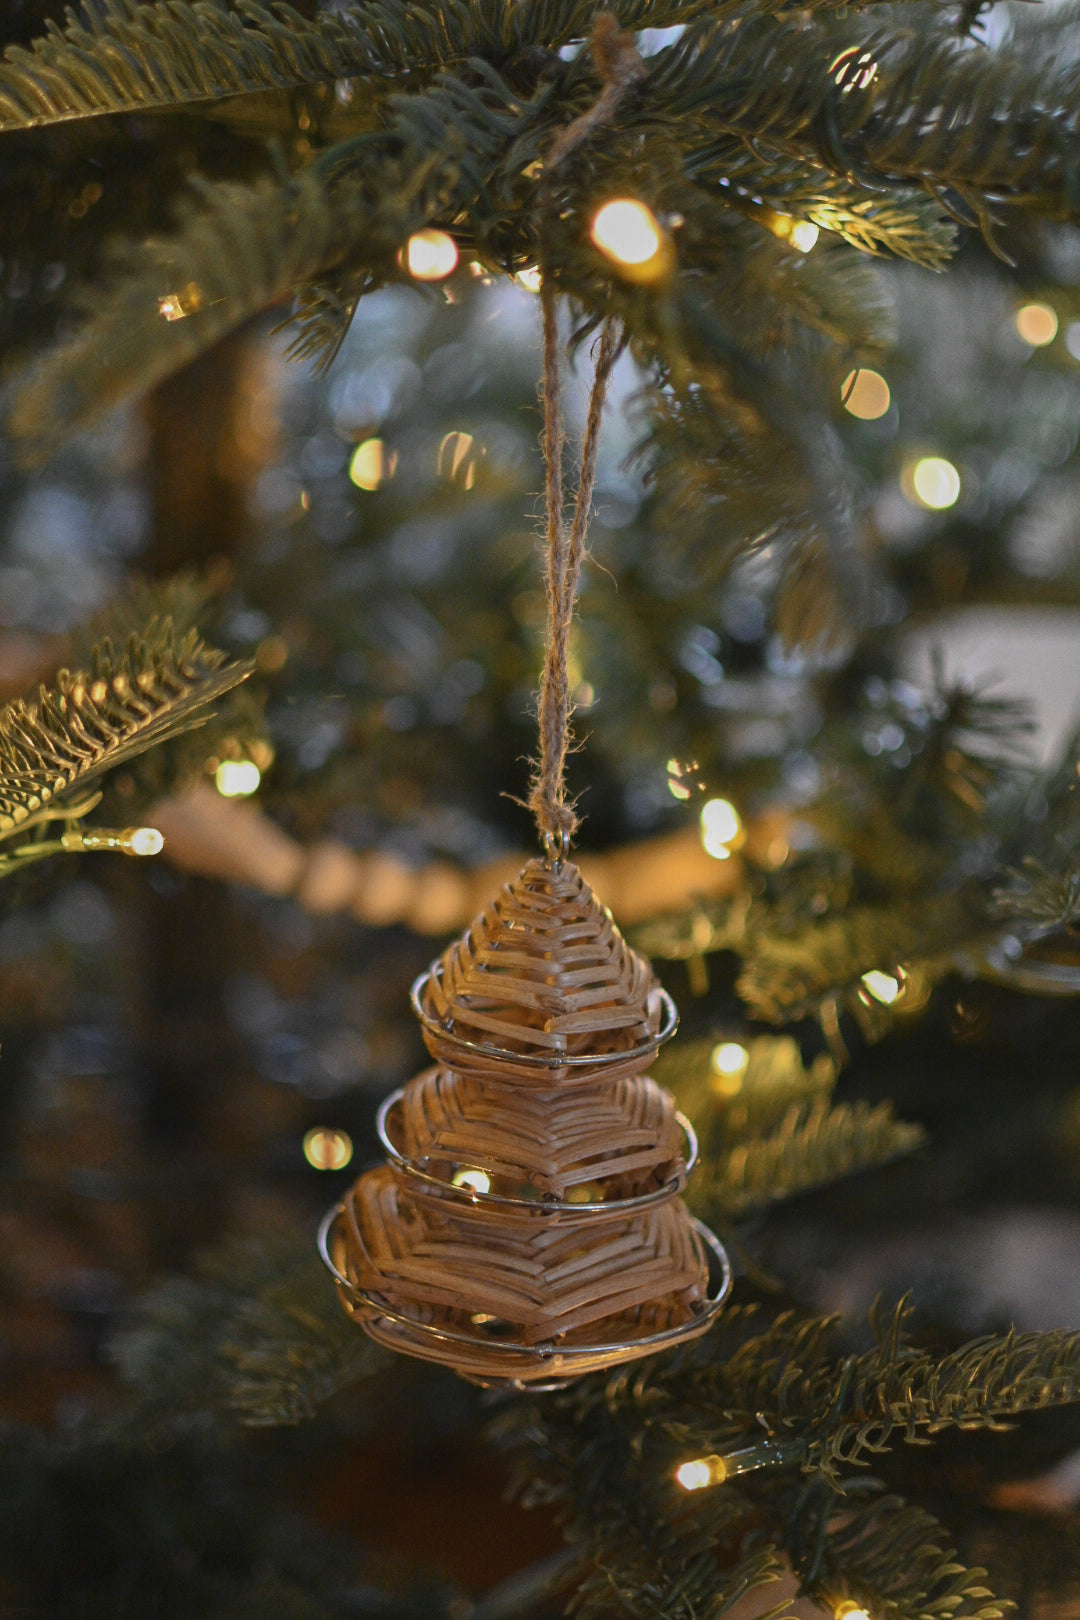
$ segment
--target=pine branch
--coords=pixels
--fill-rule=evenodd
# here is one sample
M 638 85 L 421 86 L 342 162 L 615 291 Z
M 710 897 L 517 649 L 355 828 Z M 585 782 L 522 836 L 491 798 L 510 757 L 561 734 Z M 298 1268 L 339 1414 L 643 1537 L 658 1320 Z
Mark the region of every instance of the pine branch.
M 963 47 L 944 30 L 936 40 L 927 29 L 867 28 L 858 21 L 829 29 L 811 55 L 798 24 L 750 15 L 737 30 L 716 29 L 708 21 L 693 25 L 657 64 L 649 86 L 671 117 L 695 118 L 702 129 L 761 142 L 762 150 L 812 160 L 861 184 L 922 185 L 947 204 L 950 191 L 973 223 L 988 229 L 990 200 L 1032 207 L 1058 218 L 1071 218 L 1075 210 L 1070 178 L 1077 127 L 1074 69 L 1052 76 L 1001 53 L 992 55 Z M 835 65 L 844 50 L 877 69 L 863 84 Z
M 556 1397 L 542 1405 L 518 1403 L 504 1413 L 496 1429 L 503 1442 L 521 1450 L 514 1458 L 515 1477 L 526 1505 L 553 1505 L 565 1521 L 568 1540 L 587 1562 L 588 1571 L 568 1610 L 589 1620 L 617 1611 L 640 1620 L 696 1620 L 703 1614 L 721 1614 L 746 1594 L 776 1582 L 782 1569 L 775 1547 L 742 1537 L 745 1504 L 734 1493 L 695 1505 L 673 1489 L 670 1478 L 636 1452 L 625 1431 L 612 1424 L 603 1400 L 596 1400 L 598 1381 L 588 1380 L 592 1400 L 579 1385 L 578 1394 Z M 763 1612 L 759 1620 L 776 1620 L 787 1604 Z
M 916 910 L 910 905 L 853 906 L 842 914 L 806 924 L 789 933 L 768 933 L 768 917 L 759 920 L 744 951 L 743 965 L 735 988 L 754 1017 L 780 1023 L 814 1015 L 826 998 L 857 996 L 862 975 L 873 969 L 890 972 L 900 964 L 916 963 L 928 970 L 939 960 L 986 930 L 955 897 L 924 896 Z
M 810 1593 L 833 1607 L 838 1596 L 851 1595 L 875 1614 L 890 1616 L 888 1620 L 1002 1620 L 1013 1606 L 998 1601 L 984 1583 L 988 1572 L 981 1567 L 967 1568 L 958 1562 L 955 1549 L 947 1544 L 942 1526 L 928 1513 L 896 1496 L 850 1492 L 846 1494 L 839 1512 L 834 1498 L 823 1531 L 817 1529 L 796 1567 Z
M 310 1416 L 333 1394 L 380 1367 L 384 1355 L 341 1310 L 307 1236 L 229 1243 L 204 1260 L 199 1277 L 164 1281 L 142 1296 L 131 1322 L 114 1343 L 114 1353 L 122 1376 L 136 1393 L 135 1407 L 122 1421 L 165 1429 L 196 1414 L 230 1413 L 246 1426 L 295 1424 Z
M 872 1107 L 862 1101 L 830 1108 L 822 1103 L 809 1111 L 794 1107 L 776 1134 L 744 1142 L 707 1166 L 707 1174 L 699 1172 L 693 1194 L 695 1207 L 730 1219 L 861 1170 L 882 1165 L 920 1145 L 925 1137 L 920 1127 L 896 1120 L 888 1103 Z
M 1060 852 L 1061 863 L 1057 869 L 1049 868 L 1034 857 L 1024 858 L 1021 870 L 1008 873 L 1008 886 L 1000 885 L 993 890 L 992 914 L 1001 920 L 1015 919 L 1040 931 L 1062 927 L 1070 927 L 1080 921 L 1080 861 L 1075 853 L 1062 846 Z
M 494 158 L 521 122 L 530 123 L 536 108 L 522 107 L 494 76 L 479 90 L 445 78 L 422 94 L 398 98 L 391 127 L 380 135 L 362 136 L 333 148 L 297 177 L 247 186 L 231 182 L 195 185 L 202 207 L 186 202 L 177 238 L 148 242 L 94 310 L 88 324 L 17 387 L 11 417 L 12 431 L 40 455 L 60 436 L 132 390 L 149 387 L 244 320 L 289 294 L 303 293 L 351 253 L 353 270 L 366 291 L 396 273 L 395 253 L 415 228 L 471 205 Z
M 197 185 L 202 210 L 188 202 L 182 209 L 180 236 L 171 240 L 152 240 L 142 248 L 137 263 L 98 304 L 88 324 L 73 339 L 49 355 L 16 388 L 10 427 L 34 455 L 46 454 L 64 433 L 86 422 L 131 391 L 149 388 L 250 316 L 295 289 L 342 256 L 350 197 L 329 189 L 311 169 L 294 180 L 275 183 L 267 178 L 250 187 L 231 182 Z
M 42 687 L 36 702 L 17 700 L 0 711 L 0 839 L 32 825 L 57 801 L 79 791 L 103 774 L 154 745 L 203 722 L 208 705 L 247 677 L 251 666 L 225 663 L 224 655 L 205 646 L 193 630 L 178 639 L 169 620 L 150 624 L 141 636 L 132 636 L 126 648 L 119 651 L 107 640 L 94 652 L 85 671 L 60 671 L 54 689 Z

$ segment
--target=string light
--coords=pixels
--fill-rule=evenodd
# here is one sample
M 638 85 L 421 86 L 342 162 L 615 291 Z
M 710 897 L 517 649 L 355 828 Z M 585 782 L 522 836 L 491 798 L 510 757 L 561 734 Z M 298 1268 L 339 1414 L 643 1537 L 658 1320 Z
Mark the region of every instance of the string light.
M 955 466 L 945 458 L 933 456 L 918 459 L 905 469 L 901 479 L 901 486 L 906 497 L 914 503 L 932 510 L 944 510 L 955 504 L 960 494 L 961 484 L 960 474 Z
M 540 270 L 538 266 L 534 265 L 525 268 L 518 272 L 514 278 L 518 284 L 532 292 L 537 293 L 541 290 L 542 279 Z
M 842 401 L 845 409 L 853 416 L 861 420 L 877 420 L 888 412 L 891 402 L 891 393 L 886 380 L 875 370 L 860 368 L 849 373 L 842 386 Z
M 146 826 L 129 828 L 122 831 L 100 830 L 89 831 L 78 829 L 62 833 L 60 840 L 60 848 L 68 852 L 117 851 L 133 857 L 143 858 L 157 855 L 164 848 L 164 837 L 158 829 Z
M 458 250 L 452 238 L 445 231 L 429 228 L 415 233 L 409 238 L 401 257 L 404 267 L 414 279 L 422 281 L 437 281 L 447 278 L 456 268 L 458 260 Z
M 669 240 L 651 211 L 646 205 L 635 199 L 621 198 L 609 201 L 598 210 L 592 222 L 590 233 L 593 243 L 628 279 L 646 282 L 660 281 L 668 275 L 672 267 L 672 252 Z
M 718 860 L 726 860 L 743 840 L 744 834 L 741 819 L 735 807 L 726 799 L 711 799 L 703 806 L 700 816 L 702 842 L 706 853 Z
M 724 1459 L 715 1453 L 683 1464 L 676 1471 L 675 1477 L 680 1486 L 688 1492 L 699 1490 L 723 1482 L 727 1477 L 727 1467 Z
M 844 1599 L 833 1610 L 834 1620 L 872 1620 L 869 1612 L 865 1607 L 850 1599 Z
M 1040 302 L 1033 302 L 1021 306 L 1017 311 L 1015 317 L 1016 330 L 1021 339 L 1031 347 L 1042 347 L 1051 344 L 1057 335 L 1059 325 L 1057 313 L 1051 306 Z
M 721 1042 L 714 1048 L 710 1056 L 710 1065 L 714 1073 L 713 1090 L 722 1096 L 736 1096 L 741 1089 L 749 1064 L 749 1051 L 738 1042 Z
M 351 482 L 357 487 L 366 491 L 375 491 L 389 477 L 393 476 L 397 463 L 396 453 L 387 454 L 383 439 L 371 438 L 358 444 L 350 460 L 349 475 Z
M 471 1167 L 463 1167 L 454 1172 L 452 1179 L 453 1186 L 466 1189 L 479 1194 L 485 1194 L 489 1192 L 491 1187 L 491 1179 L 483 1170 Z
M 798 252 L 805 255 L 812 251 L 819 237 L 819 227 L 811 221 L 793 218 L 762 205 L 754 214 L 777 238 L 788 243 Z
M 172 322 L 182 319 L 198 311 L 203 302 L 202 291 L 196 283 L 190 282 L 182 291 L 168 294 L 158 300 L 158 310 L 165 320 Z
M 878 970 L 871 970 L 861 975 L 860 984 L 869 996 L 883 1005 L 890 1006 L 898 1000 L 904 990 L 904 974 L 898 969 L 895 975 Z
M 803 1462 L 806 1455 L 806 1443 L 800 1440 L 786 1441 L 764 1440 L 757 1445 L 729 1452 L 725 1455 L 710 1453 L 683 1463 L 675 1471 L 674 1478 L 684 1491 L 693 1492 L 719 1484 L 733 1476 L 767 1467 L 784 1467 Z
M 226 798 L 250 796 L 257 791 L 261 780 L 261 773 L 258 766 L 251 760 L 224 760 L 219 763 L 214 774 L 215 785 L 219 793 Z
M 321 1171 L 337 1171 L 347 1166 L 353 1156 L 353 1144 L 349 1135 L 341 1130 L 325 1127 L 315 1127 L 306 1132 L 303 1138 L 302 1145 L 305 1158 L 312 1167 Z

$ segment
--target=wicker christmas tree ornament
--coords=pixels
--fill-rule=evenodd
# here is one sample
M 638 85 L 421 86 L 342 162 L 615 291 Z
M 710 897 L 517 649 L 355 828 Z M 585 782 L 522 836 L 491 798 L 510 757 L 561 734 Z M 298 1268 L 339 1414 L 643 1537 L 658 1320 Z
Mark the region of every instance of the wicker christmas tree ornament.
M 541 748 L 530 800 L 546 850 L 497 895 L 413 987 L 412 1000 L 433 1065 L 385 1100 L 377 1120 L 387 1162 L 363 1175 L 323 1224 L 319 1244 L 347 1309 L 378 1342 L 444 1365 L 481 1384 L 547 1385 L 635 1358 L 704 1333 L 730 1287 L 730 1268 L 719 1242 L 689 1215 L 679 1196 L 697 1152 L 692 1127 L 644 1070 L 677 1023 L 675 1008 L 645 959 L 631 949 L 567 855 L 576 817 L 566 798 L 563 771 L 570 738 L 566 646 L 594 476 L 601 401 L 617 346 L 610 322 L 601 337 L 573 524 L 563 524 L 557 342 L 553 299 L 545 295 L 545 445 L 547 472 L 549 636 L 539 707 Z
M 644 959 L 631 950 L 570 861 L 535 859 L 495 898 L 414 987 L 413 998 L 435 1064 L 385 1101 L 378 1120 L 389 1163 L 364 1175 L 325 1223 L 322 1246 L 347 1308 L 375 1339 L 414 1355 L 444 1363 L 477 1382 L 549 1382 L 633 1358 L 705 1331 L 729 1284 L 728 1266 L 718 1243 L 691 1219 L 679 1197 L 696 1150 L 692 1129 L 664 1090 L 642 1072 L 675 1025 L 675 1010 Z

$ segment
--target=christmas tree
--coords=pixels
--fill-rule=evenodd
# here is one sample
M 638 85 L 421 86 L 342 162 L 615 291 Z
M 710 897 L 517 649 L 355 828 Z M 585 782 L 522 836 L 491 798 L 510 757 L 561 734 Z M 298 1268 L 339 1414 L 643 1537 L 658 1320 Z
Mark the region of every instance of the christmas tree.
M 1080 294 L 1076 15 L 1068 6 L 537 0 L 264 4 L 259 0 L 16 0 L 0 23 L 0 307 L 5 415 L 0 493 L 0 1034 L 0 1222 L 0 1612 L 21 1615 L 291 1617 L 799 1616 L 940 1620 L 1076 1613 L 1080 1323 L 1074 1280 L 1080 1174 L 1077 737 Z M 501 1138 L 482 1168 L 415 1160 L 462 1209 L 453 1265 L 494 1266 L 496 1212 L 554 1208 L 572 1233 L 610 1202 L 668 1208 L 686 1173 L 668 1087 L 699 1158 L 682 1196 L 722 1243 L 675 1313 L 624 1324 L 632 1349 L 570 1378 L 488 1377 L 505 1324 L 473 1308 L 493 1347 L 463 1381 L 449 1319 L 380 1292 L 327 1240 L 337 1288 L 315 1246 L 325 1209 L 358 1210 L 357 1172 L 389 1153 L 401 1171 L 403 1115 L 431 1103 L 408 987 L 450 940 L 524 926 L 506 898 L 562 882 L 565 832 L 586 880 L 681 1008 L 682 1031 L 664 1050 L 652 981 L 634 979 L 635 1034 L 564 1061 L 619 1068 L 626 1107 L 657 1110 L 617 1197 L 606 1183 L 613 1147 L 544 1172 Z M 493 1036 L 449 1021 L 430 999 L 466 959 L 449 949 L 415 1001 L 441 1076 L 488 1062 Z M 527 1354 L 573 1361 L 570 1317 Z M 540 857 L 522 799 L 538 801 L 556 750 Z M 589 925 L 623 966 L 622 949 L 597 905 Z

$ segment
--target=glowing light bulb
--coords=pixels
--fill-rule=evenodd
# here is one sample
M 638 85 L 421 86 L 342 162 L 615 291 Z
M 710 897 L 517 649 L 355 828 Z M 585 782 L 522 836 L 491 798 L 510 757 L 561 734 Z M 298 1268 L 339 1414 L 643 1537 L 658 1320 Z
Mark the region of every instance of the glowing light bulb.
M 845 409 L 852 415 L 861 420 L 876 420 L 885 415 L 890 408 L 891 396 L 888 384 L 880 374 L 870 369 L 860 368 L 849 373 L 842 386 L 842 399 Z
M 676 1470 L 675 1477 L 679 1485 L 688 1492 L 699 1490 L 723 1482 L 727 1475 L 727 1466 L 723 1458 L 715 1453 L 683 1464 Z
M 198 311 L 203 301 L 202 291 L 196 283 L 190 281 L 183 290 L 165 295 L 158 300 L 158 311 L 166 321 L 173 322 L 182 319 Z
M 811 221 L 796 221 L 793 225 L 790 235 L 790 240 L 794 248 L 799 252 L 805 254 L 810 252 L 816 244 L 819 236 L 819 227 Z
M 871 1620 L 870 1612 L 861 1605 L 850 1599 L 844 1599 L 834 1609 L 834 1620 Z
M 261 780 L 261 774 L 257 765 L 252 760 L 223 760 L 215 770 L 215 786 L 221 795 L 228 798 L 249 796 L 257 791 Z
M 349 1135 L 341 1130 L 325 1127 L 314 1127 L 304 1135 L 302 1145 L 305 1158 L 312 1167 L 321 1171 L 336 1171 L 342 1169 L 351 1161 L 353 1154 L 353 1144 Z
M 738 1042 L 721 1042 L 714 1048 L 710 1056 L 710 1066 L 713 1071 L 712 1089 L 721 1096 L 732 1097 L 740 1092 L 749 1063 L 749 1051 Z
M 452 1179 L 452 1185 L 459 1188 L 464 1188 L 475 1193 L 484 1194 L 490 1192 L 491 1182 L 490 1177 L 482 1170 L 470 1167 L 463 1167 L 454 1172 Z
M 534 265 L 527 267 L 516 274 L 514 278 L 521 286 L 532 292 L 537 293 L 541 290 L 542 279 L 539 267 Z
M 634 199 L 614 199 L 601 207 L 594 217 L 590 232 L 593 243 L 629 279 L 648 282 L 663 279 L 671 270 L 672 258 L 670 243 L 648 206 Z
M 868 994 L 884 1006 L 891 1006 L 900 996 L 904 987 L 904 979 L 902 974 L 891 974 L 876 970 L 870 970 L 861 976 L 860 982 Z
M 444 279 L 452 273 L 458 263 L 458 250 L 453 240 L 445 231 L 429 228 L 415 233 L 409 238 L 403 253 L 403 265 L 413 278 L 422 281 L 435 281 Z
M 961 483 L 960 474 L 952 463 L 942 457 L 922 457 L 903 473 L 901 485 L 906 496 L 915 503 L 932 510 L 943 510 L 954 505 L 960 495 Z
M 744 837 L 742 822 L 735 807 L 726 799 L 711 799 L 703 807 L 700 814 L 700 822 L 702 841 L 705 852 L 717 860 L 726 860 Z
M 360 489 L 371 491 L 377 490 L 387 478 L 392 476 L 396 466 L 396 454 L 387 455 L 383 439 L 371 438 L 358 444 L 350 460 L 349 475 L 351 482 Z
M 124 852 L 137 857 L 148 857 L 157 855 L 164 848 L 164 837 L 158 829 L 146 826 L 127 829 L 121 836 L 120 846 Z
M 1041 347 L 1051 344 L 1057 335 L 1059 323 L 1057 313 L 1049 304 L 1034 302 L 1021 306 L 1017 311 L 1015 317 L 1015 326 L 1018 334 L 1025 343 L 1032 347 Z

